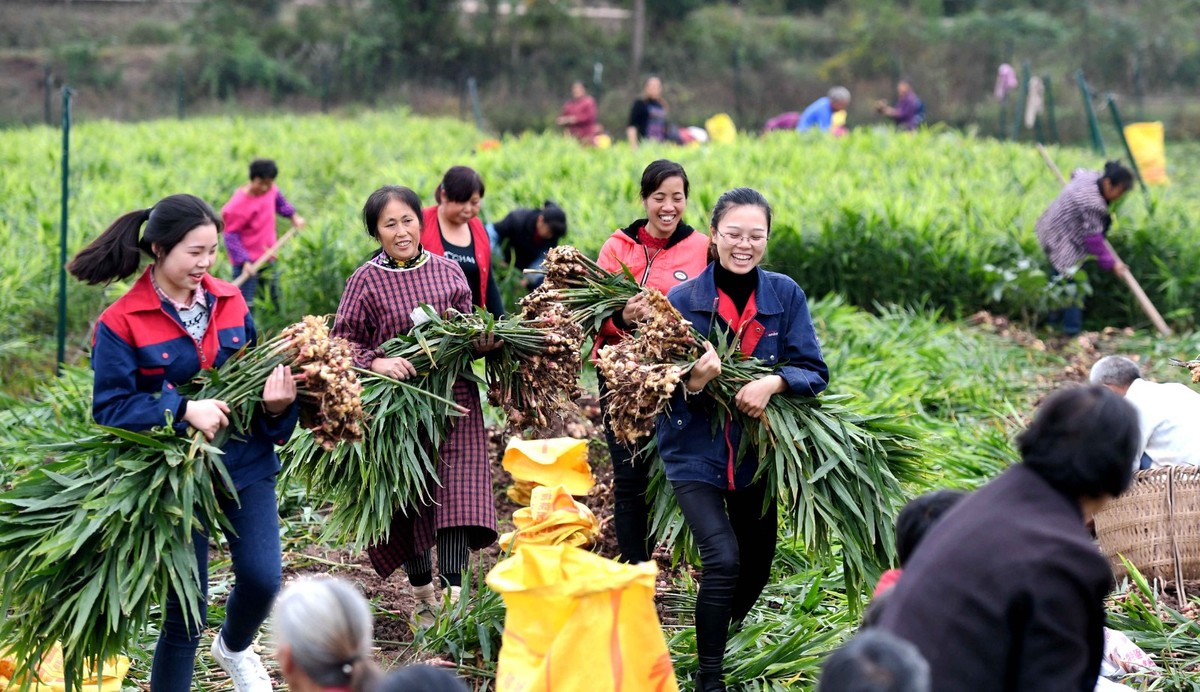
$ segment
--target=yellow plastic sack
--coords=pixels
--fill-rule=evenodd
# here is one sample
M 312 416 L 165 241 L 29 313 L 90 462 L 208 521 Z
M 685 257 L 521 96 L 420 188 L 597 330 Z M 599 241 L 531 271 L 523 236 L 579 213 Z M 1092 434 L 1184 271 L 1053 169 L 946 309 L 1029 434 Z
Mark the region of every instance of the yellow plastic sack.
M 595 483 L 587 458 L 587 441 L 567 437 L 542 440 L 523 440 L 513 437 L 508 443 L 501 465 L 516 481 L 525 481 L 548 487 L 563 486 L 573 495 L 586 495 Z
M 37 676 L 38 682 L 30 685 L 28 689 L 34 692 L 65 692 L 66 687 L 61 646 L 56 643 L 38 667 Z M 82 686 L 83 692 L 121 692 L 122 683 L 130 667 L 130 660 L 123 655 L 106 661 L 102 670 L 102 677 L 98 682 L 92 671 L 86 671 Z M 16 659 L 6 650 L 0 650 L 0 692 L 21 690 L 22 679 L 13 680 L 16 667 Z
M 525 506 L 530 506 L 532 499 L 532 492 L 535 487 L 542 487 L 535 483 L 528 481 L 515 480 L 513 484 L 507 489 L 506 494 L 514 503 Z
M 520 545 L 515 555 L 497 564 L 487 576 L 487 584 L 504 598 L 507 611 L 496 677 L 496 692 L 561 692 L 573 689 L 594 692 L 678 692 L 673 667 L 653 602 L 656 568 L 652 561 L 628 566 L 570 546 Z
M 1164 185 L 1169 183 L 1166 167 L 1163 123 L 1159 122 L 1145 122 L 1128 124 L 1124 129 L 1126 138 L 1143 180 L 1148 184 Z
M 556 545 L 563 544 L 579 547 L 589 546 L 600 533 L 599 522 L 589 508 L 573 499 L 569 492 L 561 486 L 551 488 L 537 486 L 532 489 L 530 506 L 519 509 L 513 513 L 513 522 L 518 530 L 501 535 L 498 545 L 507 552 L 517 545 Z
M 705 128 L 708 132 L 710 141 L 714 143 L 731 143 L 735 141 L 737 133 L 735 125 L 731 117 L 725 113 L 719 113 L 706 120 L 705 124 Z

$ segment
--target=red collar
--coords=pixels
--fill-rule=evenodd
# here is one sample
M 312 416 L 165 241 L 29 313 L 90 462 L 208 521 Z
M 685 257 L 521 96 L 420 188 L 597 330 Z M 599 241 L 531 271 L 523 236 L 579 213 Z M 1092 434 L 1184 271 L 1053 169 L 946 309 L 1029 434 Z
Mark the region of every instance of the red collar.
M 141 275 L 127 294 L 129 311 L 154 310 L 160 309 L 162 302 L 154 288 L 150 274 L 153 264 Z M 219 299 L 229 297 L 239 293 L 238 289 L 231 284 L 215 278 L 210 275 L 205 275 L 201 282 L 201 288 L 208 293 Z
M 757 314 L 756 295 L 757 291 L 751 293 L 742 312 L 738 314 L 734 301 L 725 292 L 718 288 L 718 314 L 729 326 L 735 336 L 735 343 L 738 350 L 747 357 L 752 356 L 763 333 L 763 327 L 756 319 Z
M 644 226 L 637 229 L 637 233 L 639 242 L 645 246 L 653 250 L 660 250 L 665 249 L 671 237 L 665 238 L 658 238 L 649 233 Z

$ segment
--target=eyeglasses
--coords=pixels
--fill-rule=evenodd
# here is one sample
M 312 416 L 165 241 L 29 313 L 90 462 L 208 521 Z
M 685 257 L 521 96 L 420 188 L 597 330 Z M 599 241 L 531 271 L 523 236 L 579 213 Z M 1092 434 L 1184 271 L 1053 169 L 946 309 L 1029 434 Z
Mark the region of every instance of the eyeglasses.
M 733 244 L 740 244 L 744 239 L 752 245 L 756 246 L 765 244 L 768 239 L 767 234 L 751 234 L 749 235 L 741 233 L 725 233 L 720 231 L 716 231 L 717 234 L 724 238 L 729 242 Z

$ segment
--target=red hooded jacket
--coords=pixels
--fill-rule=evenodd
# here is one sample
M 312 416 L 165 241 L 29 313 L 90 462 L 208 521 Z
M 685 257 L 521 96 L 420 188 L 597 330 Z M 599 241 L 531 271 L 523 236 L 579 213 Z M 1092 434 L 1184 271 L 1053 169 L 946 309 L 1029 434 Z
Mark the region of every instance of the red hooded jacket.
M 658 289 L 665 294 L 674 286 L 701 273 L 708 264 L 709 237 L 687 225 L 680 223 L 662 250 L 652 250 L 638 241 L 638 230 L 646 225 L 647 219 L 640 219 L 626 228 L 616 230 L 602 246 L 596 263 L 606 270 L 617 274 L 627 267 L 640 284 Z M 597 337 L 595 351 L 607 343 L 618 340 L 626 332 L 609 319 L 604 322 Z

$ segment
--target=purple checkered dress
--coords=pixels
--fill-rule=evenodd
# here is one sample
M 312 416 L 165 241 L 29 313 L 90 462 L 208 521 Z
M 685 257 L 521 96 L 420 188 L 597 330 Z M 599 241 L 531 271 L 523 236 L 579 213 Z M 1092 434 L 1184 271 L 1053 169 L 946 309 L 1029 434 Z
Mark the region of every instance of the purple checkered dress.
M 376 571 L 385 578 L 407 561 L 435 545 L 436 530 L 451 527 L 468 527 L 470 548 L 477 550 L 493 543 L 497 537 L 497 517 L 492 495 L 489 465 L 479 391 L 475 384 L 461 379 L 454 385 L 454 400 L 469 411 L 466 416 L 455 418 L 439 451 L 438 470 L 440 485 L 435 491 L 435 504 L 393 513 L 389 542 L 368 547 L 368 554 Z M 367 262 L 350 277 L 338 309 L 333 334 L 347 338 L 354 345 L 356 365 L 366 368 L 381 352 L 378 347 L 392 336 L 408 332 L 414 325 L 410 316 L 418 304 L 427 304 L 440 314 L 451 307 L 467 313 L 472 310 L 471 291 L 458 264 L 439 256 L 431 255 L 415 268 L 389 268 L 376 259 Z

